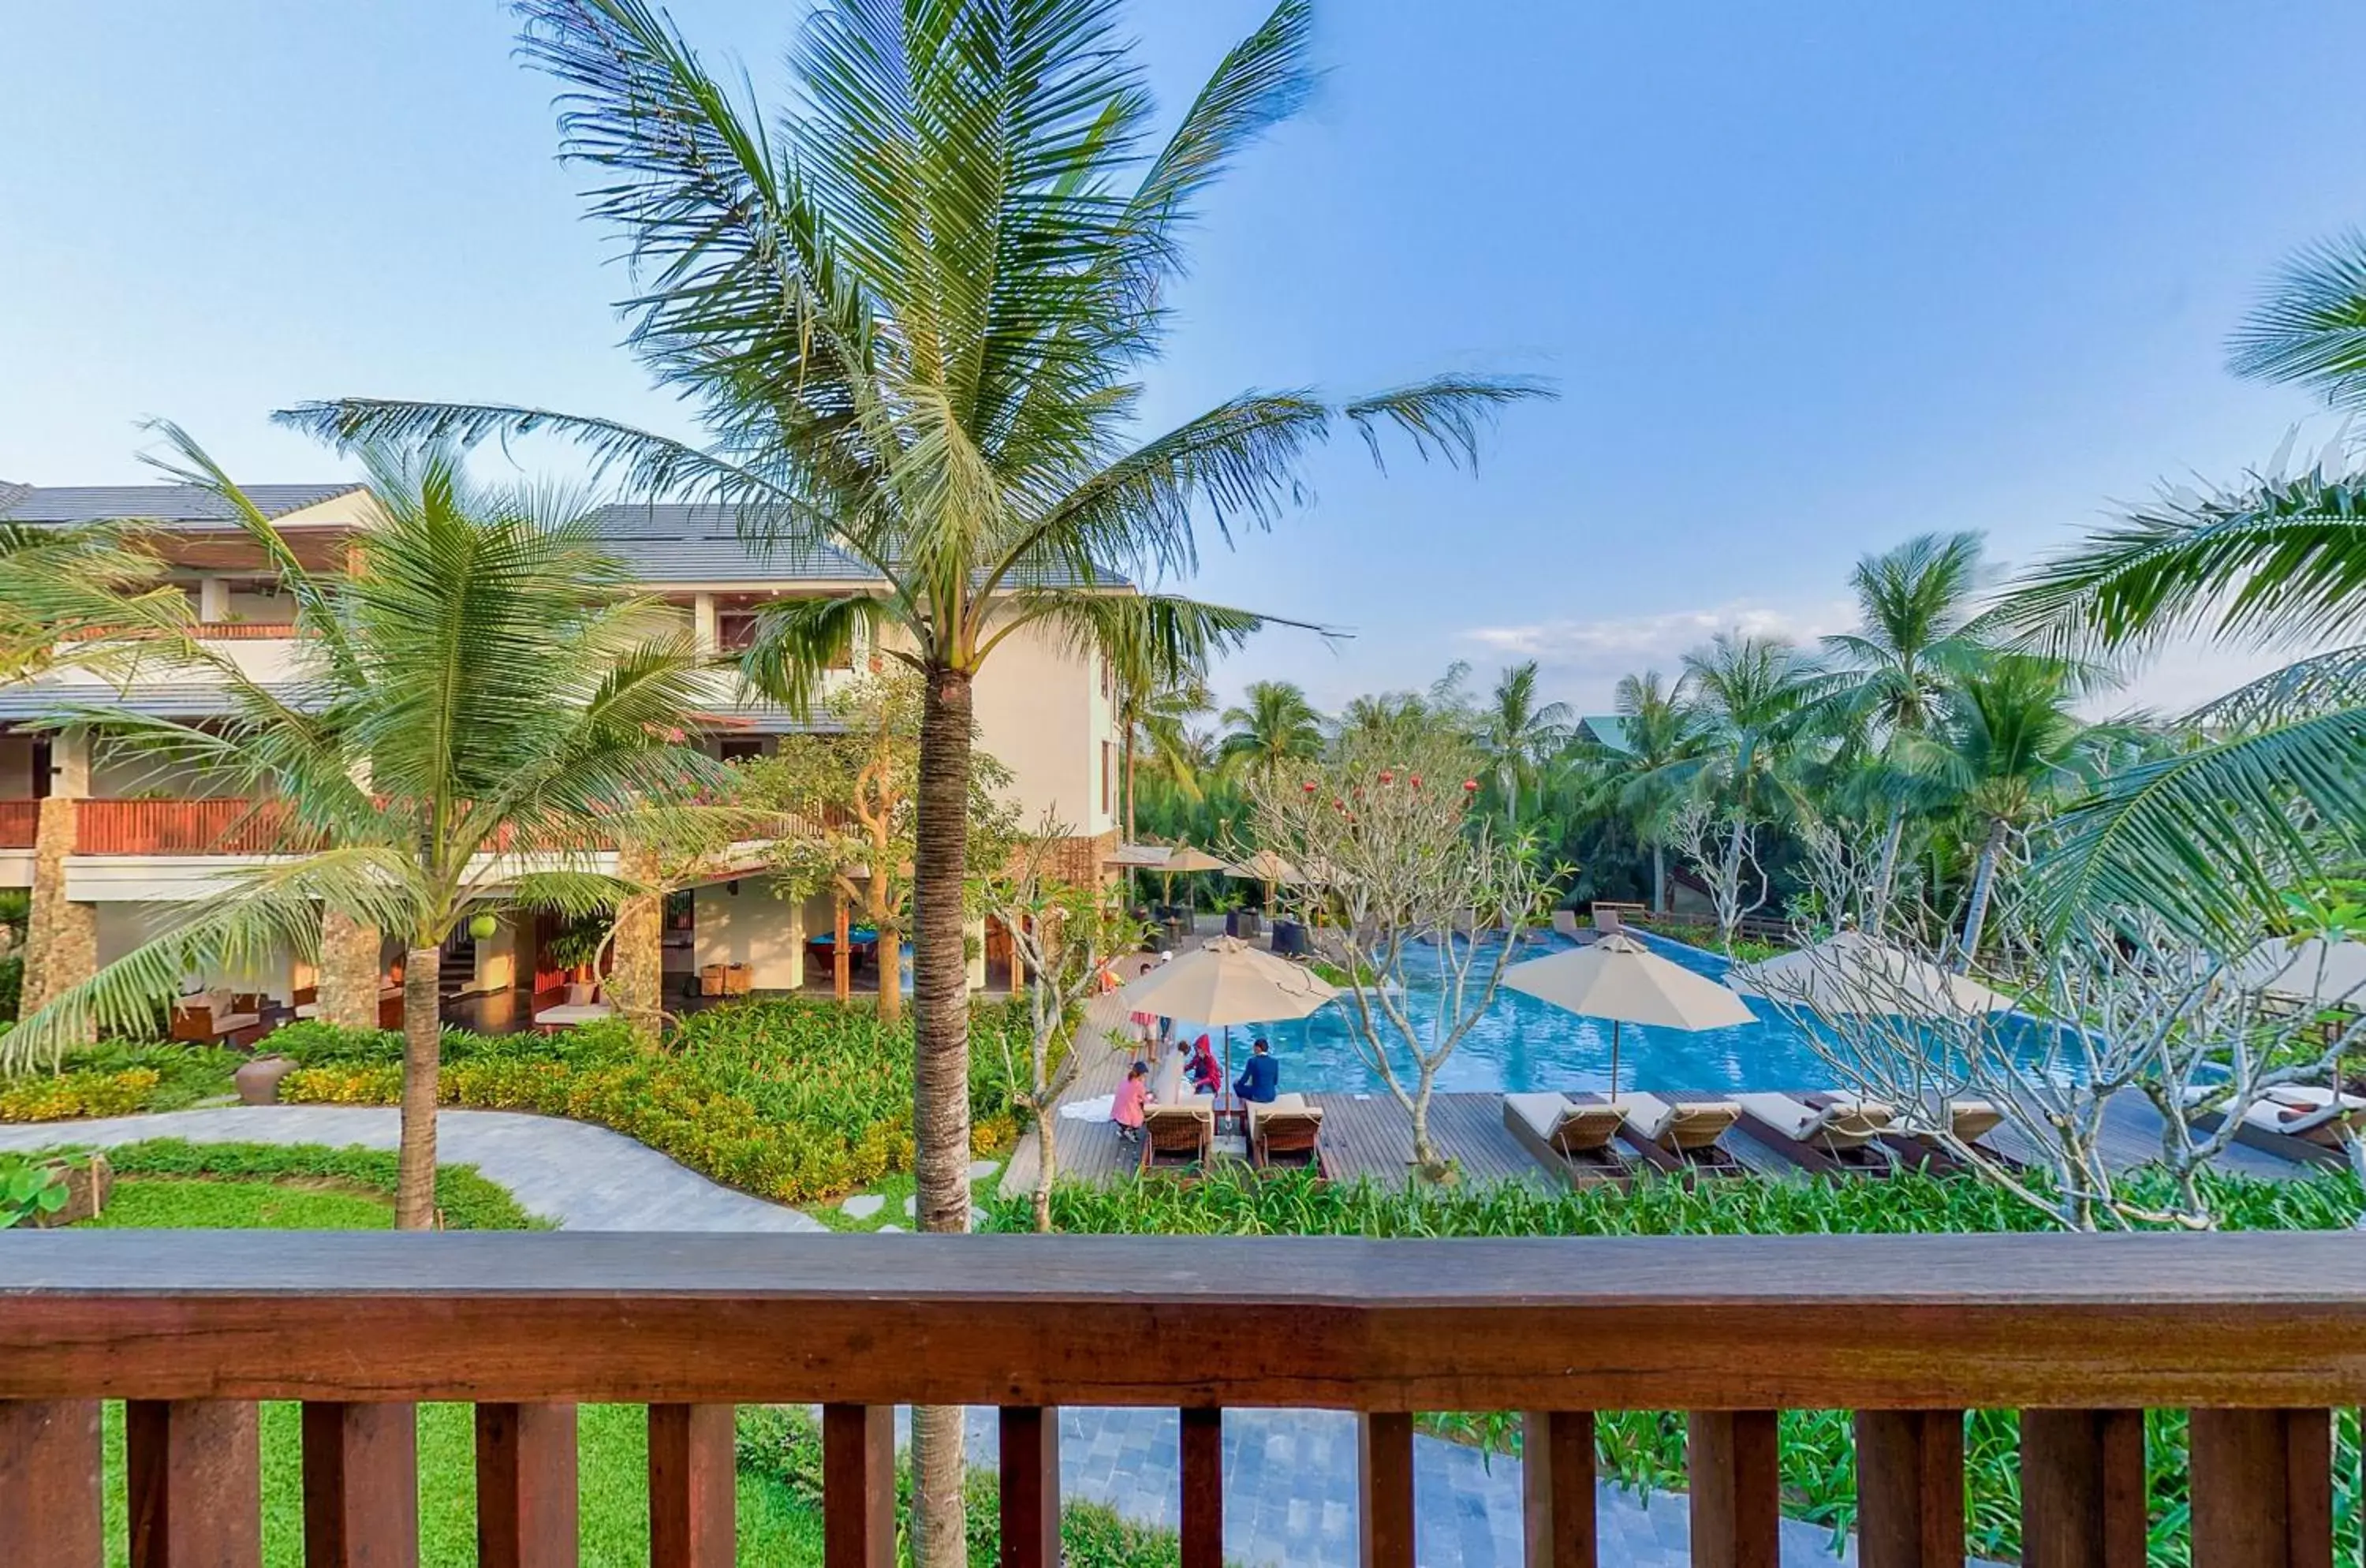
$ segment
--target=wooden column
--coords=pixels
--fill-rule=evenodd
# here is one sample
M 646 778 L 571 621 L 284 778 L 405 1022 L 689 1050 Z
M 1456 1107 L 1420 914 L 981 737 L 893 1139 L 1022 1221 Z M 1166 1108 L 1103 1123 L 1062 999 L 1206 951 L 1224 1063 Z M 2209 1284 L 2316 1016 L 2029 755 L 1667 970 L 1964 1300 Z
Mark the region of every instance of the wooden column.
M 1002 1568 L 1060 1568 L 1062 1551 L 1058 1419 L 1056 1408 L 1004 1406 L 999 1413 L 999 1561 Z
M 2147 1531 L 2144 1425 L 2141 1411 L 2030 1410 L 2022 1414 L 2022 1562 L 2025 1568 L 2146 1568 Z
M 1410 1413 L 1366 1413 L 1359 1417 L 1358 1448 L 1360 1563 L 1363 1568 L 1414 1568 L 1415 1551 L 1413 1457 L 1413 1420 Z
M 1223 1568 L 1222 1410 L 1192 1406 L 1180 1411 L 1181 1529 L 1180 1568 Z
M 572 1568 L 578 1558 L 577 1407 L 559 1404 L 479 1404 L 476 1408 L 479 1568 Z
M 850 998 L 851 966 L 850 918 L 848 902 L 843 892 L 833 894 L 834 914 L 834 943 L 833 947 L 834 989 L 836 998 L 842 1003 Z
M 261 1562 L 259 1427 L 254 1403 L 227 1401 L 130 1401 L 126 1407 L 127 1482 L 130 1568 L 249 1568 Z
M 1965 1536 L 1963 1413 L 1959 1411 L 1862 1411 L 1854 1419 L 1859 1501 L 1859 1559 L 1862 1568 L 1963 1568 Z
M 2192 1561 L 2208 1568 L 2332 1568 L 2331 1415 L 2323 1409 L 2195 1409 L 2191 1416 Z
M 1696 1411 L 1689 1416 L 1687 1453 L 1689 1472 L 1692 1560 L 1696 1568 L 1779 1568 L 1779 1474 L 1776 1414 L 1771 1411 Z
M 102 1452 L 100 1402 L 89 1401 L 0 1401 L 0 1562 L 14 1568 L 97 1568 L 103 1559 L 101 1500 Z
M 894 1407 L 829 1404 L 823 1411 L 824 1568 L 895 1568 L 896 1561 Z
M 418 1561 L 418 1488 L 415 1406 L 405 1404 L 307 1403 L 301 1410 L 302 1482 L 306 1568 L 414 1568 Z
M 734 1407 L 724 1404 L 650 1404 L 648 1415 L 651 1568 L 733 1568 L 736 1553 L 736 1486 Z
M 1587 1412 L 1529 1412 L 1524 1416 L 1523 1465 L 1526 1558 L 1528 1568 L 1595 1568 L 1597 1556 L 1594 1418 Z

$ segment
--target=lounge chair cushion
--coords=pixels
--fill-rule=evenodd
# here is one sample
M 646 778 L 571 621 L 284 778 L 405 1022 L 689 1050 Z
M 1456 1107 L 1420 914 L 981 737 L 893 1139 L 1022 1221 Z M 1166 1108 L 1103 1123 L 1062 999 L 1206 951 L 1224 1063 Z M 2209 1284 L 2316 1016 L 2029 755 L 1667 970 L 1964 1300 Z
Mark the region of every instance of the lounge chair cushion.
M 1277 1096 L 1274 1101 L 1252 1104 L 1249 1109 L 1252 1128 L 1262 1126 L 1267 1122 L 1279 1118 L 1313 1122 L 1318 1122 L 1323 1117 L 1322 1108 L 1309 1104 L 1301 1093 L 1284 1093 Z
M 1566 1097 L 1557 1091 L 1506 1093 L 1503 1099 L 1506 1109 L 1515 1115 L 1538 1137 L 1549 1142 L 1571 1106 Z
M 1651 1094 L 1638 1093 L 1623 1097 L 1611 1103 L 1622 1112 L 1628 1129 L 1636 1136 L 1649 1142 L 1658 1143 L 1677 1119 L 1677 1108 L 1669 1102 Z
M 1736 1100 L 1746 1113 L 1794 1141 L 1804 1141 L 1823 1127 L 1831 1113 L 1812 1107 L 1788 1095 L 1768 1092 L 1741 1094 Z
M 1976 1143 L 1996 1129 L 2004 1120 L 2002 1112 L 1990 1101 L 1977 1100 L 1958 1100 L 1951 1102 L 1949 1109 L 1950 1127 L 1955 1136 L 1966 1143 Z

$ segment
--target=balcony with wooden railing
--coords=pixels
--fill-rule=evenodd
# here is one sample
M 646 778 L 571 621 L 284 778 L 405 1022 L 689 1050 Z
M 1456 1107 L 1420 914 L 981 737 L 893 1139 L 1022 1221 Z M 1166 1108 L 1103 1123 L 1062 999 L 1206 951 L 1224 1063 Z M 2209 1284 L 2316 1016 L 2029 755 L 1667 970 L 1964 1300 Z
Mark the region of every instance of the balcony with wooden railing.
M 86 799 L 75 802 L 77 854 L 178 856 L 306 853 L 319 847 L 319 837 L 299 829 L 285 805 L 239 798 Z M 749 836 L 817 838 L 841 829 L 834 811 L 817 819 L 788 813 L 749 829 Z M 496 853 L 515 848 L 515 835 L 505 831 L 496 840 Z M 10 828 L 7 807 L 21 803 L 0 803 L 0 835 Z M 24 846 L 33 843 L 32 828 L 25 829 Z
M 2203 1568 L 2319 1568 L 2333 1562 L 2330 1409 L 2366 1396 L 2366 1244 L 2343 1235 L 1398 1241 L 1185 1238 L 275 1235 L 64 1232 L 0 1236 L 0 1561 L 17 1568 L 93 1568 L 105 1558 L 100 1400 L 126 1399 L 130 1561 L 135 1567 L 259 1560 L 259 1400 L 302 1400 L 303 1526 L 310 1567 L 414 1562 L 419 1501 L 413 1403 L 474 1401 L 479 1561 L 489 1567 L 575 1561 L 576 1402 L 648 1404 L 650 1542 L 653 1568 L 724 1568 L 734 1561 L 732 1406 L 749 1402 L 823 1405 L 825 1562 L 883 1568 L 895 1561 L 892 1407 L 900 1403 L 999 1405 L 1002 1562 L 1058 1563 L 1058 1405 L 1170 1406 L 1181 1411 L 1181 1563 L 1222 1563 L 1222 1411 L 1228 1406 L 1343 1408 L 1359 1416 L 1361 1562 L 1403 1568 L 1414 1562 L 1414 1416 L 1420 1411 L 1525 1409 L 1528 1562 L 1571 1568 L 1595 1562 L 1595 1410 L 1688 1410 L 1692 1561 L 1731 1568 L 1777 1563 L 1779 1410 L 1854 1410 L 1863 1568 L 1962 1563 L 1965 1409 L 2022 1409 L 2021 1506 L 2031 1568 L 2141 1568 L 2146 1553 L 2145 1408 L 2190 1408 L 2191 1561 Z
M 0 849 L 29 849 L 37 844 L 40 802 L 37 800 L 0 800 Z

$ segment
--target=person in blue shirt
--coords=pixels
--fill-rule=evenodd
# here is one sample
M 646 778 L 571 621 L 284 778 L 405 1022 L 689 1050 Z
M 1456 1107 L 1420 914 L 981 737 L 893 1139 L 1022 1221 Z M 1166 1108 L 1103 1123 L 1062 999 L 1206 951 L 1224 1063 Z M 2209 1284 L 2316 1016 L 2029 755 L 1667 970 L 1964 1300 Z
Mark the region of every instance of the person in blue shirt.
M 1233 1087 L 1237 1097 L 1245 1102 L 1269 1103 L 1278 1097 L 1279 1063 L 1270 1055 L 1268 1040 L 1259 1038 L 1255 1041 L 1251 1056 Z

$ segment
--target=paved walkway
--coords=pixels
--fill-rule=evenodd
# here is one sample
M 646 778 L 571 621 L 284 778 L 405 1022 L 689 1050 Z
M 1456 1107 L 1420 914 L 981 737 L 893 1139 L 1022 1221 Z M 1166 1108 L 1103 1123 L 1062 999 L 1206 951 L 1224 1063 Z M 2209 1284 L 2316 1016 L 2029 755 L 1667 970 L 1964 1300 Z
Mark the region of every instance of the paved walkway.
M 1225 1554 L 1228 1562 L 1350 1568 L 1358 1561 L 1355 1417 L 1339 1412 L 1233 1410 L 1224 1413 Z M 1523 1563 L 1521 1461 L 1416 1435 L 1414 1457 L 1417 1561 L 1426 1568 L 1516 1568 Z M 1167 1410 L 1069 1409 L 1061 1411 L 1063 1496 L 1110 1505 L 1130 1518 L 1172 1529 L 1179 1527 L 1178 1417 Z M 1600 1562 L 1606 1568 L 1685 1568 L 1689 1563 L 1687 1499 L 1661 1493 L 1646 1500 L 1605 1483 L 1596 1487 Z M 1817 1568 L 1855 1562 L 1853 1540 L 1835 1558 L 1827 1529 L 1788 1519 L 1782 1526 L 1781 1561 L 1788 1568 Z M 992 1466 L 996 1456 L 996 1415 L 974 1409 L 969 1422 L 969 1461 Z
M 812 1216 L 718 1185 L 627 1136 L 590 1124 L 522 1112 L 446 1110 L 438 1115 L 439 1158 L 470 1166 L 506 1189 L 529 1211 L 571 1230 L 827 1232 Z M 67 1144 L 94 1147 L 168 1136 L 203 1143 L 244 1142 L 396 1147 L 400 1112 L 389 1107 L 266 1106 L 207 1109 L 97 1120 L 0 1127 L 0 1150 L 21 1150 Z

